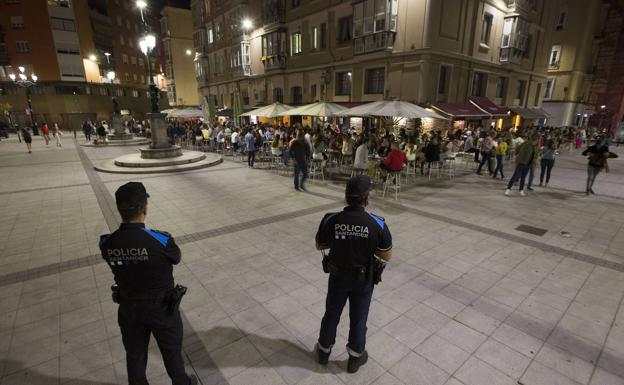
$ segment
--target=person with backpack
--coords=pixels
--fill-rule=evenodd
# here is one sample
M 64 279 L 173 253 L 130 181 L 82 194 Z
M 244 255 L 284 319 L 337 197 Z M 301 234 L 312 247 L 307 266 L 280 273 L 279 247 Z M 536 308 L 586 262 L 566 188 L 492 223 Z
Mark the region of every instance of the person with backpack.
M 603 138 L 597 138 L 595 144 L 587 148 L 582 154 L 584 156 L 588 156 L 588 169 L 587 167 L 588 174 L 586 186 L 586 195 L 595 194 L 593 187 L 596 177 L 604 169 L 607 173 L 609 170 L 607 160 L 611 158 L 617 158 L 618 154 L 611 153 L 605 143 Z

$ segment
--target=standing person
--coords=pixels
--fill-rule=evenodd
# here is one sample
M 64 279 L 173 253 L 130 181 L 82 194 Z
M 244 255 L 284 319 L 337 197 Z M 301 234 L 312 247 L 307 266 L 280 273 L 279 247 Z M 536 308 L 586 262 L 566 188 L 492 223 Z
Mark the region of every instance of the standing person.
M 554 140 L 550 139 L 546 142 L 546 145 L 542 151 L 541 162 L 540 182 L 539 186 L 542 186 L 544 181 L 544 176 L 546 176 L 546 180 L 545 187 L 548 187 L 549 181 L 551 176 L 551 172 L 555 164 L 556 152 Z
M 98 126 L 96 130 L 96 131 L 98 138 L 98 142 L 101 144 L 106 144 L 106 140 L 107 132 L 105 122 L 101 122 Z
M 501 137 L 500 142 L 496 148 L 495 152 L 496 158 L 496 169 L 495 167 L 493 178 L 496 179 L 499 172 L 501 176 L 501 180 L 504 180 L 504 159 L 507 154 L 508 150 L 508 145 L 505 137 Z
M 534 179 L 535 172 L 535 168 L 540 165 L 540 163 L 542 148 L 539 144 L 539 140 L 534 143 L 534 154 L 533 161 L 529 165 L 529 172 L 528 177 L 527 190 L 531 191 L 535 190 L 532 188 Z
M 86 121 L 84 122 L 83 123 L 82 128 L 86 141 L 89 142 L 91 141 L 92 129 L 91 123 L 90 121 Z
M 255 149 L 256 151 L 255 144 L 255 139 L 253 135 L 249 129 L 247 133 L 245 136 L 245 150 L 247 151 L 248 157 L 248 166 L 249 168 L 253 168 L 255 160 Z
M 303 131 L 299 131 L 295 140 L 291 143 L 289 153 L 290 151 L 290 156 L 293 160 L 294 164 L 294 186 L 297 191 L 305 190 L 305 182 L 308 177 L 308 162 L 311 156 L 311 152 L 310 147 L 305 138 Z
M 50 135 L 50 131 L 48 126 L 45 122 L 41 128 L 41 132 L 44 139 L 46 143 L 46 146 L 49 145 L 50 140 L 51 142 Z
M 476 173 L 479 175 L 482 175 L 481 171 L 483 166 L 487 161 L 487 163 L 489 174 L 491 177 L 493 173 L 492 158 L 494 147 L 493 139 L 489 133 L 488 133 L 481 143 L 480 151 L 481 155 L 481 161 L 478 168 Z
M 349 356 L 347 369 L 349 373 L 354 373 L 367 362 L 368 354 L 365 348 L 366 343 L 367 321 L 374 285 L 380 281 L 381 270 L 375 268 L 381 262 L 376 262 L 375 256 L 389 262 L 392 256 L 392 237 L 384 218 L 375 215 L 365 211 L 372 186 L 370 177 L 359 175 L 350 179 L 347 184 L 345 194 L 347 206 L 342 212 L 326 214 L 321 222 L 316 237 L 316 247 L 320 250 L 330 249 L 323 261 L 324 271 L 329 274 L 325 313 L 321 323 L 320 333 L 316 348 L 318 362 L 323 365 L 327 364 L 335 341 L 337 328 L 345 304 L 349 299 L 349 311 L 350 327 L 347 348 Z
M 240 135 L 237 129 L 234 129 L 232 133 L 230 138 L 232 147 L 233 154 L 237 153 L 239 149 L 239 137 Z
M 147 193 L 142 183 L 130 182 L 121 186 L 115 194 L 117 208 L 123 221 L 118 230 L 100 237 L 100 247 L 103 259 L 108 263 L 114 275 L 113 300 L 119 304 L 118 313 L 118 321 L 126 354 L 127 369 L 129 385 L 148 384 L 146 374 L 149 340 L 153 333 L 162 355 L 166 370 L 174 385 L 192 385 L 197 383 L 195 376 L 190 376 L 186 373 L 181 352 L 183 335 L 183 326 L 179 311 L 179 305 L 186 288 L 174 285 L 173 266 L 181 261 L 181 253 L 172 236 L 168 233 L 146 228 L 144 223 L 148 210 Z
M 521 196 L 525 196 L 524 188 L 525 180 L 529 171 L 530 166 L 533 162 L 535 155 L 535 146 L 537 143 L 539 138 L 536 136 L 532 136 L 531 140 L 523 142 L 517 149 L 517 153 L 515 158 L 516 166 L 514 173 L 509 182 L 504 195 L 509 196 L 511 193 L 511 189 L 516 182 L 519 181 L 519 190 Z
M 25 127 L 21 129 L 21 133 L 28 150 L 28 154 L 32 154 L 32 132 L 30 128 Z
M 595 140 L 595 144 L 587 148 L 581 155 L 585 156 L 589 155 L 588 160 L 588 176 L 586 186 L 586 195 L 595 194 L 593 190 L 593 185 L 598 174 L 604 169 L 608 172 L 608 165 L 607 160 L 610 158 L 617 158 L 618 155 L 610 152 L 608 148 L 601 137 Z
M 62 134 L 63 135 L 57 123 L 55 123 L 53 124 L 52 133 L 56 140 L 56 146 L 58 147 L 62 147 L 61 138 Z

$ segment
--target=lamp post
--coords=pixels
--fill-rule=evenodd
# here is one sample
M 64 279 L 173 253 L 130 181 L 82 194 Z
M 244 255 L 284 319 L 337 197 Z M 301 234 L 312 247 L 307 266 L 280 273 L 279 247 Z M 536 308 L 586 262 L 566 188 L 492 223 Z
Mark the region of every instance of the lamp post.
M 13 83 L 22 87 L 25 88 L 29 113 L 31 118 L 32 129 L 34 135 L 38 135 L 38 130 L 36 126 L 36 122 L 32 108 L 31 92 L 30 89 L 36 85 L 38 78 L 34 73 L 31 74 L 29 79 L 26 73 L 25 67 L 19 65 L 19 73 L 17 76 L 13 73 L 9 75 L 10 78 Z
M 146 57 L 147 62 L 148 76 L 148 91 L 150 95 L 151 103 L 151 113 L 159 113 L 158 100 L 158 90 L 154 82 L 153 78 L 151 58 L 151 54 L 156 44 L 156 39 L 154 35 L 150 34 L 146 34 L 139 42 L 140 49 Z
M 114 80 L 116 76 L 115 72 L 111 70 L 107 72 L 107 77 L 111 85 L 111 91 L 113 107 L 113 113 L 116 114 L 120 114 L 120 109 L 115 93 Z

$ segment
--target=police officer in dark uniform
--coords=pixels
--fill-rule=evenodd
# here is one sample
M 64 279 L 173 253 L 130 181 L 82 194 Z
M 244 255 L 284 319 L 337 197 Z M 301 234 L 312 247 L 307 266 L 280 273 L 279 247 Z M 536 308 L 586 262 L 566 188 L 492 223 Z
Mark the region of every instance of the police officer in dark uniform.
M 179 304 L 185 288 L 181 286 L 174 287 L 173 266 L 181 261 L 181 253 L 172 236 L 168 233 L 146 228 L 144 223 L 148 206 L 147 201 L 148 195 L 142 183 L 136 182 L 129 182 L 118 189 L 115 194 L 117 207 L 123 222 L 115 233 L 100 236 L 100 247 L 103 257 L 109 265 L 114 275 L 113 300 L 119 304 L 118 319 L 126 354 L 129 385 L 148 385 L 146 373 L 150 335 L 154 335 L 162 355 L 167 372 L 174 385 L 182 385 L 197 384 L 195 375 L 190 376 L 186 373 L 181 352 L 183 333 L 183 328 L 179 310 Z
M 326 311 L 322 321 L 317 350 L 319 364 L 327 364 L 333 346 L 335 342 L 336 332 L 342 311 L 348 298 L 350 326 L 347 348 L 349 354 L 348 373 L 355 373 L 369 359 L 365 347 L 367 328 L 366 324 L 373 291 L 374 284 L 380 281 L 381 268 L 392 256 L 392 238 L 385 219 L 365 211 L 372 186 L 371 180 L 366 176 L 360 175 L 352 178 L 348 181 L 346 189 L 346 201 L 348 206 L 341 212 L 326 214 L 321 222 L 316 238 L 317 249 L 321 250 L 330 249 L 329 254 L 324 256 L 323 269 L 330 274 L 326 302 Z

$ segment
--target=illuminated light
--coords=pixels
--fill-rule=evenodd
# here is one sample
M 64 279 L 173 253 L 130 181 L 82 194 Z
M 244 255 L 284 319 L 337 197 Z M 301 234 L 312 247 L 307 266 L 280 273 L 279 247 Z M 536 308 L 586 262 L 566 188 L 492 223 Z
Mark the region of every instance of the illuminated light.
M 186 55 L 190 56 L 192 53 L 193 52 L 189 49 L 186 50 Z
M 27 81 L 27 76 L 25 74 L 21 73 L 19 75 L 20 79 L 25 81 L 26 79 Z
M 599 108 L 604 109 L 606 108 L 606 105 L 600 105 L 602 106 Z
M 138 7 L 142 9 L 146 7 L 147 7 L 147 2 L 143 0 L 140 0 L 136 1 L 137 8 Z
M 14 74 L 10 74 L 9 76 L 12 81 L 15 81 L 16 79 L 16 75 Z
M 244 19 L 242 22 L 242 26 L 245 30 L 249 30 L 253 28 L 253 22 L 249 19 Z
M 90 55 L 89 56 L 89 60 L 94 61 L 98 60 L 97 59 L 96 55 L 92 54 Z
M 21 66 L 18 67 L 18 68 L 21 73 L 24 73 L 25 71 L 25 67 Z
M 37 82 L 38 78 L 38 76 L 34 74 L 32 74 L 31 77 L 34 82 Z
M 112 82 L 115 78 L 116 75 L 114 71 L 110 71 L 108 72 L 107 73 L 107 78 Z
M 352 76 L 352 72 L 348 72 L 347 74 L 350 78 Z

